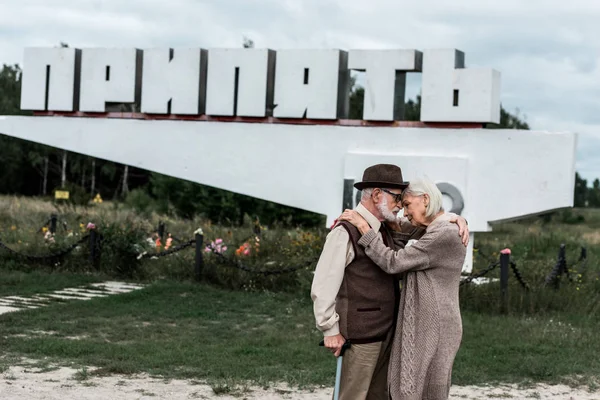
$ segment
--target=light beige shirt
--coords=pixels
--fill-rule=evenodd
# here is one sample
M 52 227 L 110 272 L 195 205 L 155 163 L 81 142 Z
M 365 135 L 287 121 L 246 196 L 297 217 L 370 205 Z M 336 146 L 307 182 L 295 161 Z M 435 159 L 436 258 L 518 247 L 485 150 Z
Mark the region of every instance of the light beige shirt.
M 337 295 L 343 281 L 345 269 L 353 260 L 355 256 L 348 232 L 342 226 L 338 226 L 328 234 L 320 257 L 315 270 L 311 290 L 311 296 L 313 303 L 313 309 L 317 328 L 322 331 L 324 336 L 331 336 L 339 334 L 339 316 L 335 309 Z M 394 235 L 395 242 L 400 235 L 407 239 L 411 237 L 419 237 L 423 234 L 424 230 L 413 226 L 406 218 L 401 218 L 401 233 Z M 367 222 L 373 230 L 381 236 L 380 230 L 381 222 L 360 203 L 355 209 Z M 456 214 L 445 214 L 450 217 Z
M 331 336 L 339 334 L 339 316 L 335 309 L 336 299 L 344 277 L 345 267 L 353 261 L 355 255 L 349 234 L 343 226 L 337 226 L 328 234 L 320 257 L 316 267 L 311 290 L 311 297 L 313 301 L 313 308 L 317 328 L 326 336 Z M 360 203 L 355 209 L 367 222 L 375 232 L 379 232 L 381 222 Z

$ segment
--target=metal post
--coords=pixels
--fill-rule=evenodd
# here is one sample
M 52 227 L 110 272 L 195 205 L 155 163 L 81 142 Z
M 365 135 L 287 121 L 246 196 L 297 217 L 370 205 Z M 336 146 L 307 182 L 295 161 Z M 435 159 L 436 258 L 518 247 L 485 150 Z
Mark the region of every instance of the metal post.
M 56 214 L 52 214 L 51 216 L 50 223 L 50 231 L 53 235 L 54 234 L 56 233 L 57 223 L 57 216 Z
M 196 280 L 201 281 L 202 272 L 204 264 L 203 259 L 203 235 L 198 233 L 195 236 L 195 274 Z
M 500 256 L 500 278 L 501 296 L 501 300 L 500 309 L 503 314 L 508 312 L 508 280 L 509 276 L 510 256 L 510 250 L 502 250 Z
M 158 227 L 158 234 L 160 239 L 161 245 L 165 246 L 164 245 L 165 226 L 164 222 L 160 221 Z
M 94 266 L 98 266 L 96 265 L 97 255 L 97 234 L 95 230 L 96 229 L 91 229 L 89 235 L 89 248 L 90 252 L 89 256 L 90 264 Z
M 585 247 L 581 247 L 580 260 L 586 260 L 587 258 L 587 249 Z
M 257 217 L 257 219 L 255 221 L 253 229 L 254 234 L 258 237 L 262 236 L 261 235 L 261 229 L 260 222 Z
M 564 271 L 565 273 L 564 268 L 566 265 L 566 247 L 564 243 L 560 245 L 560 247 L 558 257 L 559 264 L 561 265 L 561 271 L 560 269 L 559 275 L 563 273 Z
M 568 279 L 570 279 L 570 275 L 568 269 L 566 259 L 566 247 L 564 243 L 560 245 L 560 246 L 558 258 L 558 261 L 560 265 L 558 276 L 559 278 L 562 274 L 566 275 Z

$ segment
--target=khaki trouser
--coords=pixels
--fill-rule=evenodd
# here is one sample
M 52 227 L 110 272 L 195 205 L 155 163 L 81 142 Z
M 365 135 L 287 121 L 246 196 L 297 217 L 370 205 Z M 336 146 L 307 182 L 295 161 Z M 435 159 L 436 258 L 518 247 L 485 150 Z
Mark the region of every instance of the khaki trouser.
M 391 352 L 391 340 L 392 336 L 390 333 L 384 342 L 380 342 L 365 344 L 352 344 L 351 348 L 346 351 L 343 356 L 339 400 L 389 400 L 387 378 L 389 361 Z

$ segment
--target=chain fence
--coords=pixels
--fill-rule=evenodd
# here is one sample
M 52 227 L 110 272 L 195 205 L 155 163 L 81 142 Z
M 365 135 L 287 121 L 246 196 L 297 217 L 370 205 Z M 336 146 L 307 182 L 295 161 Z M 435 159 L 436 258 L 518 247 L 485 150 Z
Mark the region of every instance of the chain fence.
M 169 249 L 156 253 L 151 253 L 145 252 L 139 255 L 137 258 L 140 259 L 150 258 L 151 259 L 164 257 L 178 252 L 192 246 L 196 244 L 196 239 L 191 239 L 191 240 Z
M 470 276 L 465 279 L 461 282 L 461 285 L 464 284 L 470 283 L 474 280 L 486 274 L 500 265 L 499 261 L 496 262 L 492 261 L 494 259 L 487 255 L 478 248 L 473 250 L 475 250 L 483 257 L 490 260 L 490 265 L 483 271 L 483 275 L 480 273 L 474 276 Z M 511 259 L 509 264 L 513 273 L 515 277 L 519 283 L 524 289 L 528 291 L 530 290 L 530 286 L 524 278 L 515 261 Z
M 547 276 L 545 280 L 545 284 L 556 289 L 560 288 L 560 280 L 561 276 L 565 275 L 569 282 L 573 282 L 573 276 L 579 276 L 586 272 L 587 260 L 587 249 L 582 246 L 579 258 L 577 262 L 578 268 L 569 269 L 567 265 L 566 254 L 566 246 L 561 243 L 556 263 L 551 272 Z
M 47 263 L 61 259 L 75 250 L 78 246 L 87 241 L 89 241 L 89 235 L 84 235 L 86 236 L 81 237 L 78 241 L 59 251 L 45 255 L 31 255 L 20 252 L 13 249 L 7 245 L 0 239 L 0 248 L 4 249 L 11 254 L 29 261 Z
M 512 261 L 511 259 L 510 264 L 511 268 L 515 276 L 515 277 L 520 284 L 526 291 L 530 291 L 530 287 L 529 285 L 524 279 L 520 271 L 517 266 L 516 262 Z
M 158 252 L 145 251 L 138 255 L 136 259 L 159 259 L 179 252 L 194 246 L 196 251 L 196 272 L 201 271 L 203 264 L 203 253 L 208 252 L 216 256 L 222 265 L 238 269 L 247 273 L 267 276 L 291 273 L 304 269 L 317 263 L 319 256 L 296 265 L 276 269 L 272 268 L 252 268 L 247 265 L 238 257 L 229 257 L 217 250 L 212 245 L 202 249 L 203 234 L 196 234 L 195 238 L 185 241 L 167 232 L 164 222 L 159 222 L 158 229 L 148 236 L 161 240 L 160 244 L 165 250 Z M 30 255 L 14 250 L 0 239 L 0 249 L 3 249 L 17 257 L 34 262 L 50 263 L 66 256 L 83 243 L 89 241 L 90 259 L 96 262 L 100 255 L 103 242 L 103 236 L 93 229 L 89 234 L 82 237 L 76 242 L 59 251 L 44 255 Z M 545 285 L 558 288 L 561 276 L 565 275 L 569 281 L 573 281 L 572 275 L 578 275 L 584 273 L 587 265 L 587 251 L 585 247 L 581 248 L 580 256 L 577 262 L 577 269 L 568 270 L 565 252 L 565 245 L 561 244 L 556 264 L 545 280 Z M 510 258 L 504 267 L 501 262 L 487 255 L 478 248 L 474 249 L 480 256 L 489 259 L 489 265 L 482 271 L 465 277 L 460 281 L 460 286 L 465 286 L 485 276 L 496 268 L 510 268 L 514 276 L 523 289 L 528 291 L 532 288 L 524 278 L 515 261 Z M 59 221 L 67 228 L 67 223 L 58 219 L 57 215 L 53 214 L 40 230 L 47 227 L 55 232 Z M 254 226 L 252 235 L 248 236 L 243 242 L 247 242 L 252 239 L 260 240 L 261 234 L 260 227 Z M 169 246 L 162 246 L 162 240 L 166 237 L 179 244 L 173 247 Z
M 496 262 L 491 264 L 484 270 L 476 274 L 472 275 L 469 276 L 461 281 L 460 286 L 462 286 L 470 283 L 474 280 L 483 277 L 488 273 L 500 265 L 499 261 Z

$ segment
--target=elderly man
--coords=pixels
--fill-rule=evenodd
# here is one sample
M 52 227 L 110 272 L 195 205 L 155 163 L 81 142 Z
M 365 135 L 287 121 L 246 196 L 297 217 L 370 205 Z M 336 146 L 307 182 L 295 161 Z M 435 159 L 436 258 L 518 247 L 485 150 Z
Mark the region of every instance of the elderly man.
M 349 222 L 340 222 L 329 233 L 316 268 L 311 291 L 317 328 L 323 332 L 325 345 L 337 358 L 346 340 L 350 340 L 353 346 L 344 354 L 340 391 L 340 400 L 388 399 L 387 371 L 399 297 L 398 278 L 382 271 L 365 253 L 364 248 L 356 245 L 362 234 Z M 355 209 L 382 238 L 387 246 L 394 247 L 394 241 L 405 241 L 423 236 L 424 230 L 413 226 L 405 219 L 398 223 L 397 215 L 399 211 L 402 191 L 409 185 L 403 180 L 401 169 L 393 164 L 378 164 L 364 170 L 363 180 L 353 185 L 362 192 L 361 202 Z M 468 232 L 464 218 L 449 213 L 446 217 L 457 223 L 465 245 L 468 240 Z

